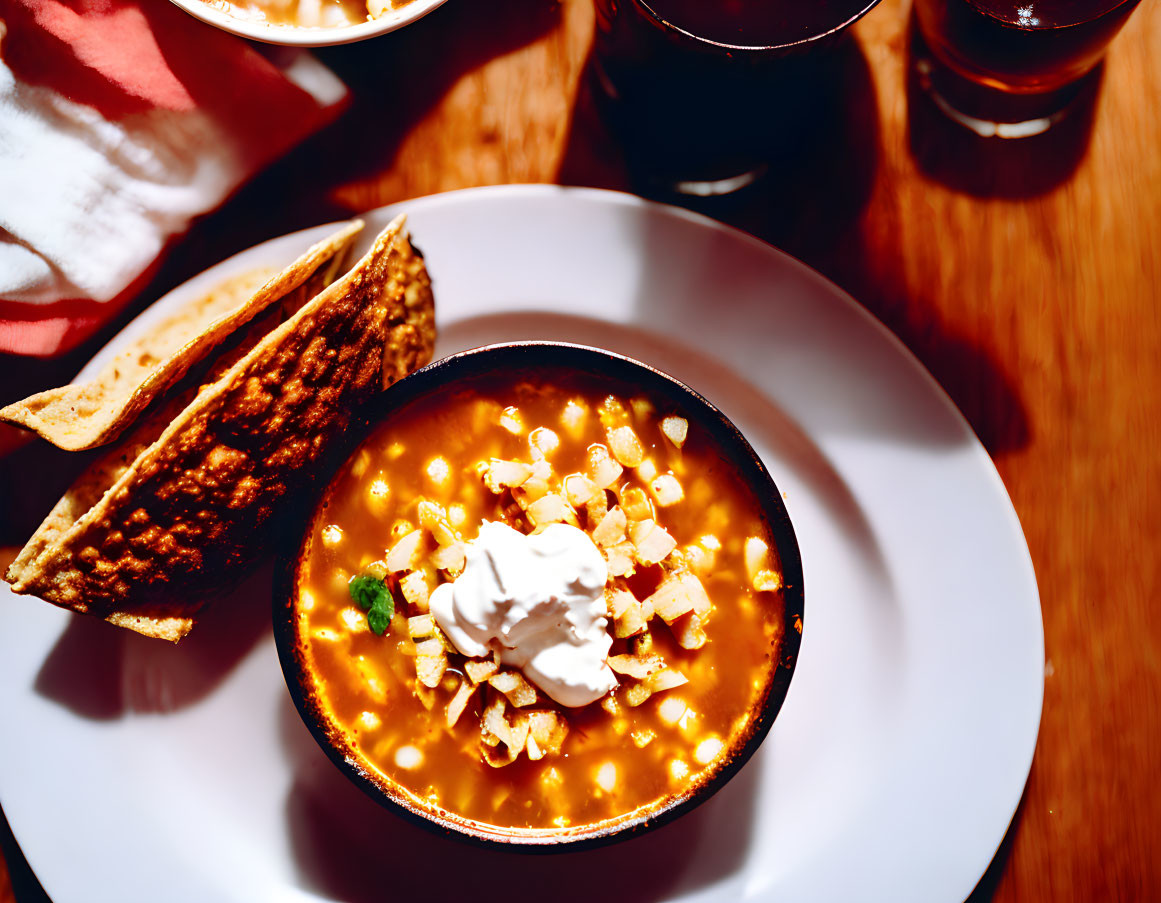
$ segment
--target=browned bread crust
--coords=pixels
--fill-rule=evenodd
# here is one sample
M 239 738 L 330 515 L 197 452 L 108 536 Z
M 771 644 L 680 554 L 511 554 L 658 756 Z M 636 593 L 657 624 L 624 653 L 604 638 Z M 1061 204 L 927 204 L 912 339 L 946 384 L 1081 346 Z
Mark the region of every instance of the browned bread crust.
M 237 581 L 270 536 L 275 512 L 307 481 L 329 441 L 345 428 L 357 404 L 431 358 L 434 341 L 433 301 L 426 272 L 406 238 L 400 217 L 377 238 L 371 250 L 354 268 L 257 343 L 212 384 L 203 387 L 148 446 L 135 434 L 86 473 L 58 504 L 6 574 L 16 592 L 36 594 L 57 605 L 98 616 L 141 633 L 175 641 L 191 630 L 198 611 L 214 594 Z

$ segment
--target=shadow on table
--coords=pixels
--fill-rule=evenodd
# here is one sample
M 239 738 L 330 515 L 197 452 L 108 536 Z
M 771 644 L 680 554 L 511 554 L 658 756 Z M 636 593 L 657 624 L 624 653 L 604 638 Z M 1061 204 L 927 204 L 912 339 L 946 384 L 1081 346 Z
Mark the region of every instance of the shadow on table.
M 18 903 L 51 903 L 48 897 L 30 868 L 16 842 L 4 812 L 0 809 L 0 854 L 4 858 L 0 865 L 0 898 L 4 898 L 5 883 L 3 879 L 3 871 L 6 866 L 13 899 Z
M 989 903 L 995 896 L 1008 863 L 1013 843 L 1023 817 L 1028 790 L 1027 782 L 1025 788 L 1008 829 L 996 853 L 985 872 L 965 903 Z
M 40 668 L 35 684 L 36 692 L 86 719 L 111 721 L 131 712 L 166 713 L 194 704 L 216 689 L 259 641 L 270 633 L 272 563 L 264 562 L 234 590 L 211 602 L 199 616 L 197 628 L 177 645 L 133 633 L 93 617 L 74 615 Z
M 916 354 L 959 409 L 988 453 L 993 457 L 1024 448 L 1030 442 L 1032 433 L 1026 409 L 1007 366 L 976 344 L 929 321 L 917 322 L 894 315 L 897 309 L 871 308 L 884 323 Z M 931 310 L 931 304 L 919 304 L 920 309 Z
M 493 0 L 489 2 L 454 2 L 445 4 L 423 19 L 382 39 L 317 50 L 318 55 L 351 89 L 354 101 L 344 117 L 316 141 L 323 159 L 343 162 L 338 176 L 347 182 L 366 176 L 380 176 L 389 164 L 400 141 L 461 77 L 492 59 L 532 42 L 560 24 L 560 4 L 533 0 Z
M 442 837 L 403 820 L 367 797 L 331 764 L 306 729 L 288 698 L 282 710 L 283 741 L 295 778 L 286 801 L 287 825 L 294 857 L 304 889 L 349 903 L 369 903 L 386 898 L 412 900 L 439 897 L 432 887 L 446 886 L 449 868 L 477 883 L 473 893 L 478 899 L 502 898 L 516 903 L 549 899 L 563 903 L 596 901 L 649 903 L 710 885 L 736 873 L 748 856 L 762 760 L 756 756 L 711 800 L 672 823 L 643 836 L 600 849 L 566 854 L 534 855 L 484 849 Z
M 951 119 L 922 85 L 927 78 L 946 78 L 945 92 L 960 91 L 979 117 L 1002 116 L 1004 111 L 988 107 L 1003 101 L 992 92 L 984 93 L 962 79 L 954 78 L 931 62 L 931 55 L 921 35 L 913 11 L 909 27 L 907 71 L 908 135 L 910 151 L 922 173 L 958 191 L 980 197 L 1028 198 L 1047 193 L 1071 177 L 1087 152 L 1103 75 L 1103 63 L 1076 85 L 1064 118 L 1040 135 L 1021 138 L 984 137 Z M 921 68 L 931 68 L 934 74 L 921 72 Z

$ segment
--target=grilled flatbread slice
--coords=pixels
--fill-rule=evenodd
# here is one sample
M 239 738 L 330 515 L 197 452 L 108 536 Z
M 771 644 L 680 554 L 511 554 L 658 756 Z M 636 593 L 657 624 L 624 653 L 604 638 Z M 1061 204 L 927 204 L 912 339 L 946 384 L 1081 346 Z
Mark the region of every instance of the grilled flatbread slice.
M 223 363 L 224 371 L 208 385 L 179 386 L 177 393 L 86 472 L 63 497 L 6 573 L 15 592 L 35 594 L 62 607 L 91 614 L 149 636 L 177 641 L 192 628 L 199 610 L 215 595 L 240 580 L 271 534 L 276 513 L 305 482 L 329 441 L 342 431 L 359 403 L 430 359 L 435 338 L 433 297 L 423 262 L 408 242 L 402 216 L 380 234 L 370 251 L 346 274 L 248 349 L 243 342 Z
M 356 220 L 312 247 L 289 266 L 268 278 L 262 273 L 238 277 L 165 320 L 122 351 L 92 382 L 70 385 L 41 392 L 0 409 L 0 420 L 30 429 L 58 447 L 69 451 L 93 448 L 114 441 L 148 405 L 177 383 L 188 371 L 227 338 L 277 302 L 300 305 L 316 295 L 340 273 L 351 242 L 364 225 Z

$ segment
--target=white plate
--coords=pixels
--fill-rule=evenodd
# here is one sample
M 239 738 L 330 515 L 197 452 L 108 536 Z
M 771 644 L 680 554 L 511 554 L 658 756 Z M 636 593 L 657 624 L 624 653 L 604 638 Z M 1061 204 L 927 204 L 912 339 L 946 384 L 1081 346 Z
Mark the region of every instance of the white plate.
M 669 827 L 619 846 L 561 858 L 490 853 L 428 835 L 375 806 L 331 767 L 298 719 L 285 689 L 269 630 L 268 575 L 258 575 L 176 648 L 0 591 L 0 708 L 6 714 L 0 752 L 0 800 L 30 864 L 55 902 L 242 901 L 504 898 L 822 901 L 963 901 L 990 862 L 1017 806 L 1033 756 L 1043 690 L 1043 634 L 1034 574 L 1019 523 L 991 461 L 951 402 L 910 354 L 855 302 L 813 271 L 763 243 L 708 220 L 624 195 L 541 186 L 471 190 L 407 203 L 412 230 L 436 279 L 440 355 L 499 339 L 550 338 L 602 345 L 667 369 L 719 405 L 752 441 L 785 494 L 802 549 L 806 590 L 805 629 L 800 658 L 785 707 L 757 757 L 712 801 Z M 164 297 L 118 338 L 122 339 L 228 274 L 289 260 L 329 226 L 273 240 L 228 260 Z M 368 238 L 395 210 L 370 212 Z

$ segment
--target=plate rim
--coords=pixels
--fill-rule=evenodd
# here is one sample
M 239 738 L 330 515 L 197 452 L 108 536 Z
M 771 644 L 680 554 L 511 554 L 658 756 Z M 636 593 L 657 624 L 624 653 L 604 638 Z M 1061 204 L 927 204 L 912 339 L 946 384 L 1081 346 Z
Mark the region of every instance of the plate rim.
M 1035 653 L 1038 664 L 1035 686 L 1023 687 L 1023 693 L 1034 689 L 1036 714 L 1029 741 L 1020 756 L 1022 778 L 1014 798 L 1004 808 L 1007 818 L 976 869 L 969 893 L 986 873 L 1014 820 L 1027 784 L 1039 738 L 1044 706 L 1044 633 L 1043 610 L 1034 562 L 1014 505 L 995 463 L 965 417 L 939 382 L 897 335 L 849 293 L 803 261 L 749 233 L 695 212 L 615 190 L 547 184 L 511 184 L 465 188 L 392 203 L 355 214 L 351 219 L 390 216 L 397 213 L 465 203 L 539 199 L 554 203 L 589 202 L 600 206 L 607 205 L 633 211 L 635 215 L 657 215 L 683 221 L 739 241 L 775 259 L 836 300 L 889 346 L 894 356 L 907 362 L 908 368 L 958 426 L 971 446 L 971 459 L 989 483 L 994 498 L 1002 503 L 1003 517 L 1019 548 L 1018 558 L 1036 607 Z M 158 308 L 177 303 L 192 283 L 278 242 L 291 241 L 294 237 L 336 226 L 338 221 L 323 223 L 268 238 L 219 261 L 174 287 L 148 306 L 108 341 L 78 373 L 77 380 L 87 377 L 148 322 Z M 23 852 L 18 828 L 9 821 L 12 832 Z M 40 880 L 41 871 L 33 870 Z

